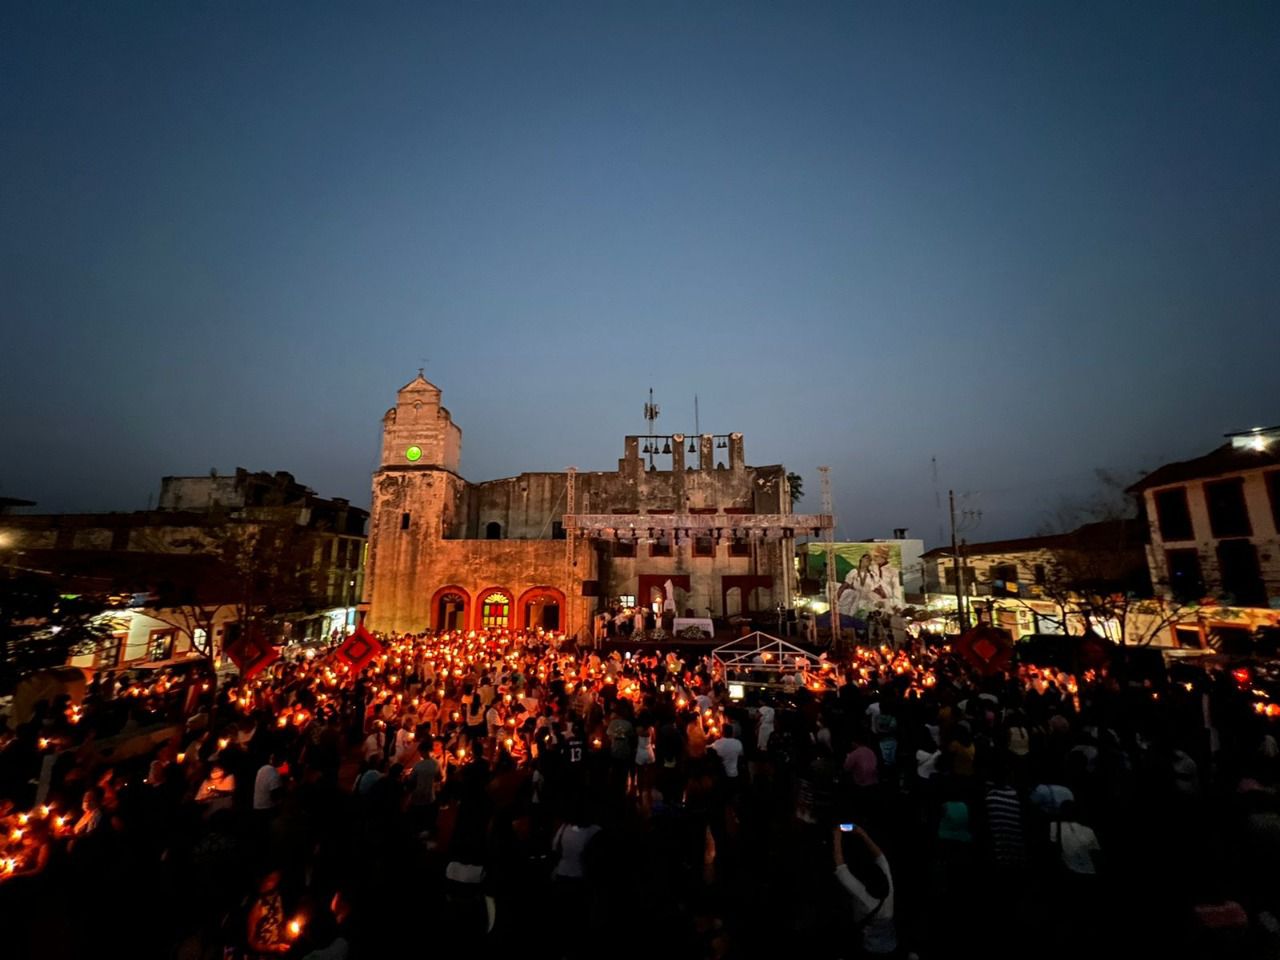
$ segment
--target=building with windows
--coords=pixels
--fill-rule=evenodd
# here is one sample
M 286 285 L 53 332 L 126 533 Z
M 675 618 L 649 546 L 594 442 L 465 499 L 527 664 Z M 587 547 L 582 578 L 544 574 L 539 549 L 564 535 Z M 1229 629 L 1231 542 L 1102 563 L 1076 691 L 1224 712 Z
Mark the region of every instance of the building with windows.
M 1162 466 L 1129 489 L 1144 498 L 1150 529 L 1148 558 L 1152 579 L 1167 600 L 1183 609 L 1175 629 L 1181 646 L 1216 640 L 1214 634 L 1247 633 L 1280 625 L 1280 426 L 1227 435 L 1227 442 L 1201 457 Z
M 1028 634 L 1083 634 L 1089 627 L 1072 594 L 1090 580 L 1090 585 L 1141 597 L 1150 597 L 1143 541 L 1144 526 L 1137 520 L 1116 519 L 1086 524 L 1065 533 L 963 544 L 959 564 L 950 546 L 932 549 L 923 554 L 925 585 L 929 611 L 954 620 L 963 595 L 969 624 L 978 622 L 980 614 L 988 617 L 992 625 L 1008 630 L 1015 639 Z M 1114 640 L 1120 640 L 1120 623 L 1093 621 L 1091 627 Z
M 670 599 L 678 616 L 717 617 L 790 605 L 794 585 L 791 559 L 797 530 L 813 536 L 830 527 L 831 517 L 793 515 L 787 475 L 783 466 L 748 467 L 741 433 L 688 436 L 679 433 L 628 436 L 616 471 L 537 472 L 479 483 L 468 482 L 460 473 L 461 431 L 441 402 L 441 390 L 420 375 L 398 391 L 396 405 L 384 415 L 381 463 L 373 478 L 365 611 L 370 628 L 394 632 L 495 627 L 556 629 L 572 634 L 588 628 L 593 613 L 611 603 L 663 606 Z
M 229 575 L 220 553 L 229 541 L 228 531 L 243 537 L 268 527 L 289 531 L 290 560 L 298 566 L 288 608 L 271 611 L 284 640 L 321 639 L 355 625 L 357 600 L 362 596 L 367 512 L 340 498 L 322 498 L 285 472 L 251 472 L 238 468 L 234 474 L 162 478 L 158 509 L 132 512 L 85 514 L 6 514 L 0 517 L 0 537 L 7 566 L 15 571 L 54 578 L 70 592 L 111 597 L 112 638 L 95 652 L 73 660 L 75 666 L 105 668 L 161 663 L 185 657 L 205 639 L 183 611 L 198 607 L 209 614 L 215 649 L 220 650 L 238 634 L 237 605 L 243 609 L 243 584 Z

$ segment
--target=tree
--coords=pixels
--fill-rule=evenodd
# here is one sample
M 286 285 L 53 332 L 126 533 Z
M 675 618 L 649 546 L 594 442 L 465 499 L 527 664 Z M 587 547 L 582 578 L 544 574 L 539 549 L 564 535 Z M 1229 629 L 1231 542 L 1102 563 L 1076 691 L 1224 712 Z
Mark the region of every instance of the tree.
M 112 602 L 107 596 L 72 593 L 70 587 L 58 578 L 32 571 L 10 570 L 8 576 L 0 575 L 0 690 L 10 690 L 19 677 L 30 672 L 66 664 L 70 657 L 96 651 L 111 641 L 118 625 L 110 613 Z
M 803 479 L 799 474 L 792 472 L 788 472 L 787 478 L 790 494 L 791 506 L 794 508 L 797 503 L 803 496 Z
M 157 585 L 152 615 L 186 635 L 193 650 L 213 664 L 219 651 L 215 642 L 215 626 L 224 620 L 229 635 L 223 645 L 248 634 L 272 643 L 280 642 L 283 629 L 282 618 L 290 613 L 315 611 L 319 598 L 313 567 L 315 538 L 291 520 L 242 520 L 226 514 L 215 514 L 195 535 L 170 541 L 170 549 L 185 551 L 184 562 Z
M 1146 556 L 1146 523 L 1139 508 L 1124 492 L 1125 482 L 1109 472 L 1098 470 L 1099 490 L 1091 499 L 1077 503 L 1066 501 L 1060 504 L 1043 535 L 1043 574 L 1034 592 L 1057 607 L 1057 616 L 1032 608 L 1042 618 L 1048 617 L 1064 633 L 1069 633 L 1072 624 L 1079 624 L 1085 631 L 1118 640 L 1119 644 L 1148 645 L 1178 620 L 1185 609 L 1179 602 L 1155 595 Z M 1020 593 L 1017 599 L 1030 608 Z

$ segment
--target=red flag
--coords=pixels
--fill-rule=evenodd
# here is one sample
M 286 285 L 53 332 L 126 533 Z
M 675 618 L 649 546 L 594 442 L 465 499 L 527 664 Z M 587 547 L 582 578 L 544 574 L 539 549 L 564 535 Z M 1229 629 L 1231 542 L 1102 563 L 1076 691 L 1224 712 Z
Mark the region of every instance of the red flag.
M 356 629 L 334 652 L 334 657 L 348 665 L 351 675 L 357 674 L 375 657 L 384 651 L 383 644 L 361 624 Z
M 249 631 L 224 649 L 226 654 L 238 667 L 243 680 L 249 680 L 279 658 L 280 654 L 276 647 L 260 637 L 253 631 Z

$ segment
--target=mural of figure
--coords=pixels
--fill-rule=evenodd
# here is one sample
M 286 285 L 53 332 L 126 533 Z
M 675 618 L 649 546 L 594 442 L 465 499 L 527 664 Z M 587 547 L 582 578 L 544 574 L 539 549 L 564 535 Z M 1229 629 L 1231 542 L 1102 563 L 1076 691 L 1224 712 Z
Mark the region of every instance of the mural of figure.
M 841 615 L 864 619 L 873 611 L 892 612 L 902 608 L 904 600 L 897 567 L 894 563 L 890 547 L 886 544 L 876 544 L 858 558 L 857 565 L 848 572 L 837 593 L 837 606 Z

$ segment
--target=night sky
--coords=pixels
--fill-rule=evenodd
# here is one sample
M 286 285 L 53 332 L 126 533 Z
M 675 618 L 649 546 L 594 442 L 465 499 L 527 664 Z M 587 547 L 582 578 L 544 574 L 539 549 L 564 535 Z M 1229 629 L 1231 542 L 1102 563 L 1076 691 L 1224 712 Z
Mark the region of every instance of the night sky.
M 8 2 L 0 13 L 0 494 L 27 497 L 49 510 L 143 509 L 164 474 L 283 468 L 320 492 L 367 504 L 382 415 L 422 362 L 464 432 L 463 474 L 476 481 L 532 470 L 612 469 L 652 387 L 663 409 L 659 430 L 692 432 L 696 392 L 704 431 L 744 431 L 748 463 L 785 463 L 806 479 L 806 509 L 818 509 L 818 464 L 831 463 L 842 537 L 885 536 L 896 526 L 936 543 L 940 525 L 931 466 L 985 515 L 972 540 L 1033 533 L 1063 496 L 1089 496 L 1099 466 L 1123 474 L 1207 451 L 1229 430 L 1280 422 L 1280 3 L 914 4 L 687 2 L 412 3 Z

